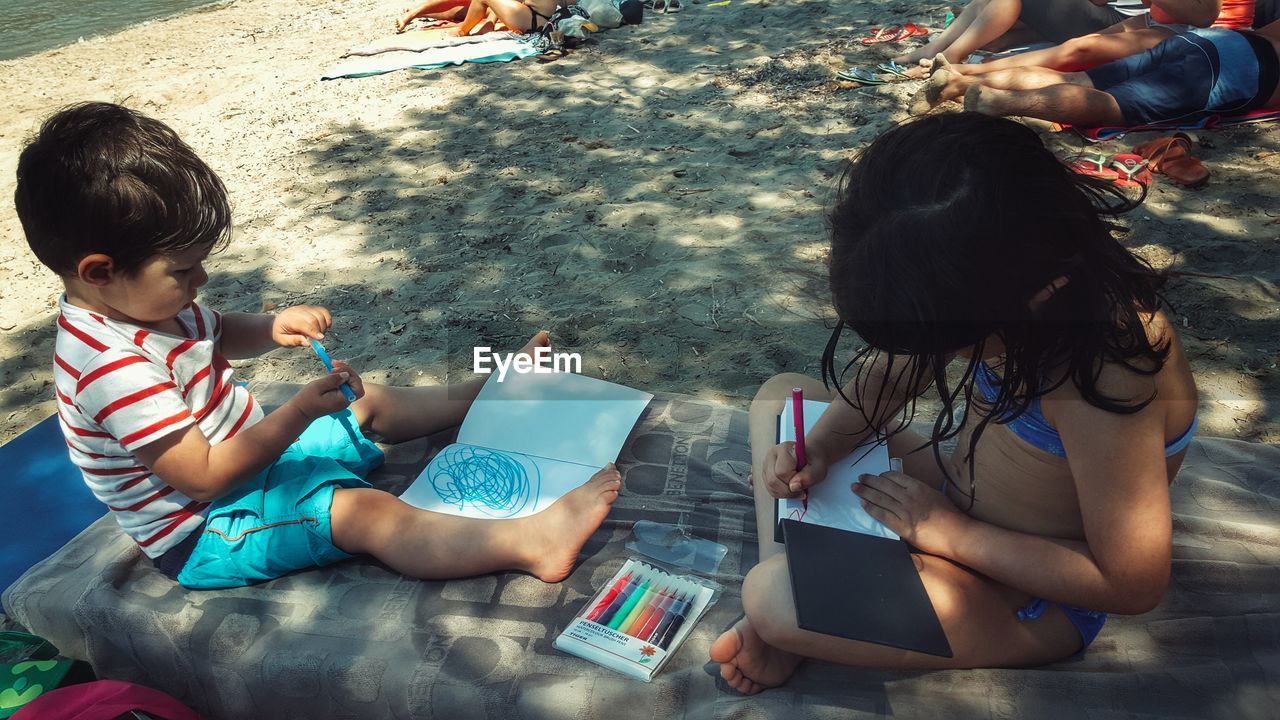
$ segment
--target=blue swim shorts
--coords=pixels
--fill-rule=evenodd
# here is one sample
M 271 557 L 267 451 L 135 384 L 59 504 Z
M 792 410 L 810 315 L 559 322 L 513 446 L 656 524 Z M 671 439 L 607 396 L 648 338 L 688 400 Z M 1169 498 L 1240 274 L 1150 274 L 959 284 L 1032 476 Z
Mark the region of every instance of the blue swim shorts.
M 283 576 L 296 570 L 327 565 L 352 556 L 333 545 L 329 516 L 335 488 L 370 488 L 364 477 L 383 462 L 383 452 L 363 435 L 349 409 L 315 420 L 274 464 L 211 505 L 190 555 L 176 578 L 185 588 L 198 589 L 239 587 Z
M 1234 30 L 1195 28 L 1167 39 L 1150 49 L 1086 71 L 1094 88 L 1111 95 L 1119 107 L 1126 123 L 1131 126 L 1170 122 L 1191 122 L 1212 114 L 1234 114 L 1253 110 L 1268 99 L 1274 87 L 1265 88 L 1265 68 L 1276 53 L 1264 39 Z

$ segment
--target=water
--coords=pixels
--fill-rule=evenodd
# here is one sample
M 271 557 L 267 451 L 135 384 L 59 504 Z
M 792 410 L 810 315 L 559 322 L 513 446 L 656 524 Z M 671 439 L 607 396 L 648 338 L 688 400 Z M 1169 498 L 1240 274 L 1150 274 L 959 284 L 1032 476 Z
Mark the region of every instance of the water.
M 0 60 L 15 58 L 75 42 L 79 39 L 110 34 L 141 22 L 184 12 L 196 7 L 210 4 L 216 0 L 0 0 Z

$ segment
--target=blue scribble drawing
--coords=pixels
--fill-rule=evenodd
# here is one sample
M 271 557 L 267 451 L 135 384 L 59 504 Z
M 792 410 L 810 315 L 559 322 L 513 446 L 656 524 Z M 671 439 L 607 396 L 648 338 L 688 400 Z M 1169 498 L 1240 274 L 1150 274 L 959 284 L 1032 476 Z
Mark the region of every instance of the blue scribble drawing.
M 539 497 L 541 477 L 536 465 L 529 462 L 533 475 L 532 480 L 524 464 L 511 455 L 473 446 L 454 445 L 448 448 L 429 465 L 427 478 L 442 501 L 463 511 L 469 506 L 492 518 L 509 518 L 518 514 Z

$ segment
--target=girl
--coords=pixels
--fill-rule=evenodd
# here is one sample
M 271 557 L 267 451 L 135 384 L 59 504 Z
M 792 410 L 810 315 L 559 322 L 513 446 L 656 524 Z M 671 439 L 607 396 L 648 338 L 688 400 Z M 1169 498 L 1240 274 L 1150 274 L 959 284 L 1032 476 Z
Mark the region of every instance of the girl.
M 847 171 L 831 221 L 830 282 L 839 322 L 824 354 L 824 382 L 851 373 L 852 381 L 834 393 L 815 380 L 791 374 L 775 377 L 763 385 L 750 408 L 753 478 L 759 527 L 760 563 L 747 574 L 743 589 L 744 618 L 717 639 L 710 652 L 730 686 L 750 694 L 784 682 L 804 657 L 875 668 L 960 668 L 1040 665 L 1072 656 L 1092 642 L 1109 613 L 1142 614 L 1160 603 L 1172 564 L 1169 487 L 1196 427 L 1197 391 L 1173 326 L 1160 309 L 1162 277 L 1115 241 L 1110 216 L 1133 207 L 1111 185 L 1071 173 L 1021 124 L 970 113 L 929 116 L 895 128 L 877 139 Z M 772 542 L 773 502 L 824 481 L 829 465 L 872 438 L 887 438 L 891 455 L 903 458 L 903 471 L 861 477 L 848 496 L 916 548 L 915 562 L 954 652 L 954 658 L 941 658 L 799 630 L 782 546 Z M 775 445 L 775 421 L 792 386 L 832 403 L 806 438 L 809 464 L 796 473 L 793 444 Z M 917 398 L 932 386 L 943 406 L 929 439 L 906 430 Z M 840 370 L 833 359 L 843 328 L 850 327 L 869 345 Z M 954 438 L 957 448 L 944 458 L 938 443 Z

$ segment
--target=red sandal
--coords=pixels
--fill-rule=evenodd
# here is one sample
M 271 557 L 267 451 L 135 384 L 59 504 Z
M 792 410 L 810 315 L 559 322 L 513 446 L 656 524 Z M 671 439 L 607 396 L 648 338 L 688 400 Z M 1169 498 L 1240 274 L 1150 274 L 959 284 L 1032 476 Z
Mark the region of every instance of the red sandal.
M 1111 166 L 1118 172 L 1119 176 L 1114 182 L 1117 186 L 1129 188 L 1134 187 L 1144 187 L 1149 185 L 1153 179 L 1151 172 L 1147 167 L 1148 160 L 1136 154 L 1128 153 L 1116 154 L 1112 159 Z

